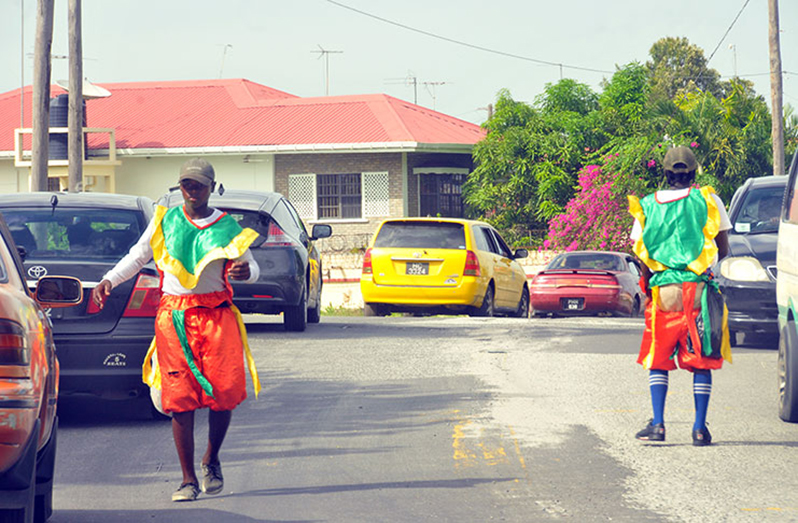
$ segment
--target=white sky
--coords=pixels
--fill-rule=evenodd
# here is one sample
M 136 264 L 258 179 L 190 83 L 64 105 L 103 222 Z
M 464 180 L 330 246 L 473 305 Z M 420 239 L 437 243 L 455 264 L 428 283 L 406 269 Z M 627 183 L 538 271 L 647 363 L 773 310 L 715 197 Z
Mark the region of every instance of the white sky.
M 508 88 L 515 99 L 532 102 L 548 83 L 560 80 L 560 67 L 540 64 L 465 47 L 392 25 L 336 5 L 329 0 L 83 0 L 83 47 L 85 76 L 93 83 L 228 78 L 243 78 L 300 96 L 325 95 L 325 60 L 310 51 L 322 48 L 344 52 L 329 55 L 329 87 L 330 95 L 384 93 L 413 102 L 415 93 L 407 77 L 417 77 L 417 103 L 480 124 L 499 89 Z M 594 88 L 618 66 L 634 61 L 646 62 L 651 45 L 663 36 L 684 36 L 702 48 L 709 58 L 746 0 L 492 0 L 334 0 L 350 7 L 423 31 L 478 46 L 543 61 L 564 64 L 562 74 Z M 754 81 L 757 92 L 770 101 L 767 0 L 751 0 L 708 64 L 727 77 L 736 73 Z M 37 0 L 0 0 L 0 46 L 0 93 L 21 86 L 21 21 L 20 5 L 24 5 L 24 55 L 33 54 Z M 798 0 L 780 0 L 781 45 L 784 76 L 784 103 L 798 107 Z M 67 54 L 67 0 L 57 0 L 53 49 L 54 56 Z M 53 59 L 53 80 L 68 79 L 68 67 L 66 59 Z M 24 57 L 25 84 L 32 83 L 33 59 Z M 602 73 L 575 69 L 570 66 L 607 71 Z

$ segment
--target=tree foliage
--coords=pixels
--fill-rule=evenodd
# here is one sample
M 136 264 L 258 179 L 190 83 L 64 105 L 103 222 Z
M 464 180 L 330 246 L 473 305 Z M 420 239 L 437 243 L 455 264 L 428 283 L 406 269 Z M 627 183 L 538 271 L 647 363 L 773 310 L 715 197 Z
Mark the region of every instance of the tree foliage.
M 649 52 L 651 60 L 646 63 L 651 89 L 652 100 L 665 99 L 672 99 L 678 94 L 697 90 L 709 93 L 717 97 L 723 96 L 720 75 L 716 70 L 707 67 L 707 61 L 701 48 L 689 42 L 688 38 L 680 37 L 665 37 L 654 43 Z

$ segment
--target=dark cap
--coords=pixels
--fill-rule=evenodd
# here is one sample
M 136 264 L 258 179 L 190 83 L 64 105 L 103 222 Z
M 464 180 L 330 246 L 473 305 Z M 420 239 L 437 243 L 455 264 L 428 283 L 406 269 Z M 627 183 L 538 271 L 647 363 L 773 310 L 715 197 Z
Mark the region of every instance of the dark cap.
M 215 173 L 211 164 L 206 160 L 199 158 L 195 158 L 187 161 L 181 166 L 179 180 L 190 179 L 207 186 L 211 185 L 215 180 Z
M 692 151 L 688 148 L 683 146 L 670 148 L 667 152 L 664 158 L 663 165 L 664 171 L 677 174 L 694 172 L 697 168 L 697 161 Z

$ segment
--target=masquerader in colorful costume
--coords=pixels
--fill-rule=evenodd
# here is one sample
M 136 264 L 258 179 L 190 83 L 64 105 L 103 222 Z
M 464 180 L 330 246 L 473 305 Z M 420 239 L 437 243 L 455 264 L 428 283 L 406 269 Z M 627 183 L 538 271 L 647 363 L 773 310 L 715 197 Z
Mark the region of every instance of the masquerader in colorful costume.
M 692 151 L 684 146 L 668 149 L 664 161 L 664 170 L 670 187 L 641 199 L 629 195 L 630 211 L 635 219 L 631 237 L 635 254 L 643 262 L 641 284 L 649 297 L 645 313 L 645 329 L 638 360 L 648 371 L 654 418 L 635 437 L 649 441 L 665 441 L 664 411 L 668 385 L 668 373 L 678 366 L 693 373 L 695 418 L 692 435 L 694 445 L 703 446 L 711 444 L 711 436 L 706 426 L 706 417 L 711 389 L 711 370 L 721 368 L 724 359 L 731 362 L 731 355 L 727 322 L 727 312 L 722 304 L 722 336 L 717 339 L 720 351 L 712 351 L 708 300 L 719 294 L 709 269 L 714 262 L 728 254 L 728 231 L 731 225 L 723 203 L 710 186 L 692 190 L 697 164 Z M 697 322 L 705 327 L 703 335 L 699 333 Z
M 253 229 L 242 229 L 232 217 L 207 205 L 215 186 L 215 174 L 210 162 L 193 158 L 181 167 L 179 182 L 185 205 L 169 209 L 159 207 L 143 235 L 126 256 L 108 273 L 92 293 L 92 299 L 100 308 L 114 287 L 136 275 L 144 264 L 153 259 L 161 275 L 161 298 L 155 322 L 156 335 L 144 364 L 144 380 L 155 390 L 161 389 L 161 407 L 163 412 L 172 414 L 173 433 L 183 474 L 183 481 L 172 497 L 172 501 L 193 501 L 201 490 L 208 494 L 218 494 L 223 488 L 219 452 L 231 420 L 232 410 L 246 398 L 245 362 L 251 374 L 256 395 L 261 389 L 240 312 L 233 304 L 228 278 L 239 281 L 257 281 L 259 269 L 248 247 L 259 236 Z M 197 478 L 194 465 L 194 411 L 201 408 L 210 408 L 208 444 L 201 466 L 203 474 L 201 485 Z

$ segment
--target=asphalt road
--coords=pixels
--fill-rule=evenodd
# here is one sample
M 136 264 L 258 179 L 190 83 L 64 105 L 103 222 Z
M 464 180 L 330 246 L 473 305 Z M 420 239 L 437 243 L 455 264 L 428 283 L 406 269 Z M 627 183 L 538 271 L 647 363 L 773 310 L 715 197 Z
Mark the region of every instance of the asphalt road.
M 701 449 L 691 446 L 692 406 L 691 377 L 685 372 L 672 372 L 666 415 L 668 438 L 664 444 L 643 444 L 632 437 L 650 417 L 647 375 L 635 362 L 643 320 L 610 318 L 564 319 L 518 319 L 451 317 L 325 318 L 304 333 L 285 333 L 275 317 L 249 317 L 248 327 L 264 390 L 237 409 L 222 455 L 226 483 L 223 494 L 186 504 L 173 504 L 169 497 L 181 479 L 168 422 L 148 421 L 145 407 L 134 411 L 119 404 L 76 404 L 62 405 L 53 523 L 132 522 L 413 522 L 686 521 L 798 521 L 798 425 L 783 424 L 776 415 L 776 352 L 762 349 L 773 341 L 753 340 L 735 351 L 735 363 L 715 373 L 709 419 L 715 445 Z M 198 450 L 206 436 L 205 416 L 198 416 Z

